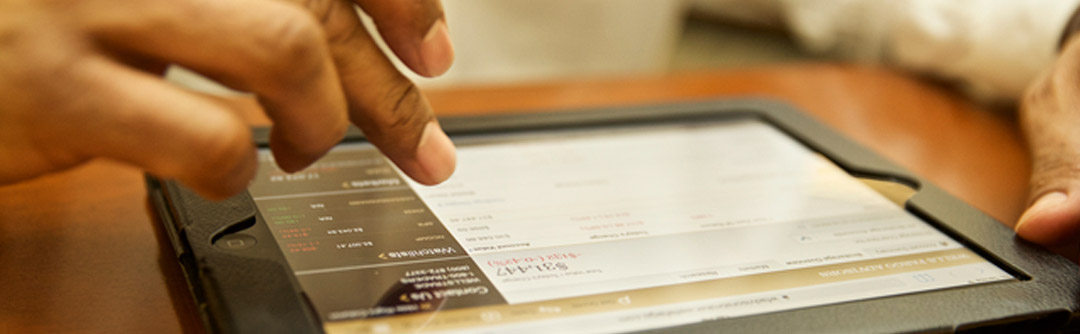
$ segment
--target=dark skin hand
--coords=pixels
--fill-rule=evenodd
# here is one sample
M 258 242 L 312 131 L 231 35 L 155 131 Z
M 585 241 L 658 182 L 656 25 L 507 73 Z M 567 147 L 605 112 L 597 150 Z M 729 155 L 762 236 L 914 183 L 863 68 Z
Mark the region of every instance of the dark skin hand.
M 195 70 L 230 87 L 255 93 L 261 106 L 274 123 L 271 133 L 271 149 L 280 168 L 294 172 L 312 163 L 340 141 L 350 121 L 362 129 L 372 142 L 408 175 L 424 185 L 441 182 L 452 174 L 456 160 L 453 145 L 439 126 L 424 95 L 381 52 L 353 9 L 356 4 L 369 14 L 396 56 L 418 75 L 437 76 L 448 70 L 454 58 L 439 0 L 386 1 L 382 0 L 148 0 L 132 1 L 110 0 L 0 0 L 0 113 L 0 184 L 11 183 L 67 169 L 97 158 L 120 160 L 162 177 L 175 178 L 209 198 L 221 199 L 244 190 L 257 165 L 250 131 L 227 101 L 170 85 L 159 76 L 168 64 L 177 64 Z

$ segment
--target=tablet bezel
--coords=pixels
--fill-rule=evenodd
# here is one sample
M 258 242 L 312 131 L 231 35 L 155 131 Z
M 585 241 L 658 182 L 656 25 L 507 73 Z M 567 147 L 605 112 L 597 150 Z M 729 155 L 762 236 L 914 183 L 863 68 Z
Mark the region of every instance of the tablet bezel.
M 1017 277 L 1018 281 L 960 287 L 827 305 L 650 330 L 644 332 L 687 333 L 744 332 L 948 332 L 992 328 L 1054 329 L 1068 326 L 1080 306 L 1080 278 L 1076 264 L 1016 238 L 1014 233 L 1001 223 L 783 103 L 759 98 L 664 105 L 442 118 L 439 122 L 451 137 L 488 134 L 665 123 L 716 121 L 750 117 L 765 121 L 855 175 L 904 183 L 918 190 L 907 202 L 906 209 Z M 151 201 L 160 216 L 208 328 L 215 332 L 234 333 L 268 332 L 321 333 L 323 329 L 252 200 L 246 192 L 221 202 L 207 201 L 175 182 L 147 177 Z M 221 237 L 240 233 L 257 241 L 242 249 L 227 249 L 215 244 Z M 269 135 L 267 129 L 255 129 L 255 141 L 265 147 Z M 364 141 L 362 134 L 353 128 L 346 137 L 348 142 Z

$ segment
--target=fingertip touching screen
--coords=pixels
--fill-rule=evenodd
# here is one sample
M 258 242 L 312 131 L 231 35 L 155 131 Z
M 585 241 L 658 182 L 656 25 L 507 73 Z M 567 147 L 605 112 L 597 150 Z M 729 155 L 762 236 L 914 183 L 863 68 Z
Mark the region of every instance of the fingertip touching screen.
M 700 123 L 611 127 L 457 137 L 458 169 L 446 183 L 429 187 L 410 181 L 368 143 L 342 144 L 310 168 L 291 175 L 276 169 L 268 151 L 260 152 L 261 170 L 249 191 L 328 333 L 455 332 L 615 332 L 640 330 L 1015 279 L 1011 275 L 870 188 L 822 156 L 762 120 L 746 119 Z

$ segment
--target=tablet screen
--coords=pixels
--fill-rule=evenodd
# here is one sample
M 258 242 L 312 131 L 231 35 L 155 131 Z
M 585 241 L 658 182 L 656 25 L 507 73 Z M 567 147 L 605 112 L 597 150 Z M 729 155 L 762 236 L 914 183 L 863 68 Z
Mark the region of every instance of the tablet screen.
M 767 123 L 749 119 L 710 123 L 625 127 L 457 137 L 458 171 L 445 183 L 431 187 L 413 183 L 368 144 L 343 144 L 305 171 L 289 175 L 275 168 L 269 152 L 260 152 L 261 169 L 250 189 L 260 211 L 328 333 L 453 332 L 609 332 L 647 329 L 1013 279 L 1009 274 L 910 213 L 832 163 Z

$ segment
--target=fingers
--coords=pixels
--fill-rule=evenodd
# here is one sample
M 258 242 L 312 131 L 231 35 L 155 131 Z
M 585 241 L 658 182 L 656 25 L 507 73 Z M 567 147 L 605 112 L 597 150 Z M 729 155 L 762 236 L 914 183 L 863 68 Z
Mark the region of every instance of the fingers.
M 242 191 L 253 176 L 257 165 L 254 147 L 248 127 L 224 106 L 200 95 L 175 88 L 155 77 L 95 56 L 82 62 L 73 78 L 66 83 L 76 88 L 71 95 L 77 102 L 64 106 L 40 120 L 45 131 L 39 137 L 53 149 L 66 151 L 73 156 L 94 156 L 110 158 L 133 164 L 161 177 L 177 179 L 208 198 L 221 199 Z
M 361 24 L 351 2 L 344 0 L 315 0 L 302 2 L 308 5 L 329 4 L 327 11 L 306 12 L 292 3 L 257 0 L 188 0 L 165 2 L 101 0 L 42 4 L 59 15 L 49 21 L 61 22 L 80 46 L 88 36 L 88 54 L 109 54 L 113 60 L 91 55 L 48 71 L 47 96 L 44 104 L 49 112 L 21 112 L 18 124 L 35 129 L 27 146 L 52 167 L 60 168 L 93 157 L 107 157 L 131 163 L 163 177 L 176 178 L 208 197 L 221 198 L 242 190 L 254 172 L 255 156 L 247 127 L 225 105 L 204 96 L 180 90 L 133 66 L 152 72 L 163 62 L 179 63 L 236 88 L 254 91 L 276 124 L 271 136 L 271 146 L 282 169 L 296 170 L 316 159 L 341 138 L 349 118 L 364 130 L 370 140 L 410 176 L 423 183 L 438 183 L 453 172 L 455 156 L 452 143 L 437 124 L 426 100 L 411 82 L 397 72 Z M 438 2 L 418 2 L 409 5 L 369 3 L 393 46 L 413 66 L 430 75 L 443 72 L 453 58 Z M 393 17 L 414 19 L 394 23 Z
M 1080 131 L 1076 131 L 1080 126 L 1080 74 L 1080 45 L 1074 40 L 1061 56 L 1051 72 L 1043 76 L 1026 92 L 1021 112 L 1021 124 L 1031 150 L 1033 161 L 1033 170 L 1031 179 L 1030 204 L 1016 225 L 1017 234 L 1024 239 L 1046 246 L 1059 246 L 1080 242 Z
M 456 157 L 452 143 L 439 126 L 428 102 L 414 84 L 397 71 L 363 27 L 350 2 L 343 0 L 312 1 L 313 11 L 321 17 L 330 42 L 331 54 L 341 76 L 341 82 L 346 92 L 349 108 L 349 118 L 364 132 L 365 136 L 404 172 L 418 182 L 425 184 L 435 184 L 443 181 L 453 173 Z
M 355 0 L 365 12 L 371 16 L 385 42 L 405 64 L 416 73 L 428 77 L 438 76 L 446 72 L 453 63 L 454 51 L 449 38 L 446 22 L 442 7 L 438 0 L 387 1 L 383 0 Z
M 445 180 L 453 171 L 456 158 L 452 143 L 438 125 L 426 100 L 411 82 L 396 70 L 363 27 L 351 2 L 344 0 L 316 0 L 303 2 L 313 13 L 296 14 L 294 5 L 260 0 L 238 0 L 225 2 L 201 0 L 188 0 L 161 7 L 144 6 L 138 19 L 127 18 L 130 7 L 113 15 L 97 15 L 86 24 L 108 45 L 124 47 L 159 58 L 182 64 L 239 88 L 249 88 L 257 93 L 276 124 L 271 136 L 271 145 L 280 166 L 286 170 L 295 170 L 309 163 L 340 139 L 345 129 L 345 113 L 324 112 L 346 105 L 330 93 L 342 94 L 339 88 L 344 88 L 348 109 L 348 117 L 364 131 L 367 138 L 408 175 L 420 183 L 433 184 Z M 417 26 L 433 24 L 442 17 L 438 2 L 420 2 L 369 5 L 381 21 L 389 17 L 416 18 L 406 21 Z M 413 60 L 423 55 L 420 38 L 396 37 L 414 44 Z M 406 37 L 406 25 L 387 24 L 387 33 Z M 322 27 L 310 28 L 320 22 Z
M 95 15 L 85 23 L 97 38 L 111 47 L 124 49 L 182 65 L 207 75 L 231 87 L 255 92 L 274 124 L 271 134 L 271 148 L 280 167 L 287 171 L 299 170 L 321 156 L 342 138 L 347 127 L 346 102 L 322 29 L 310 12 L 289 3 L 258 0 L 205 1 L 204 0 L 152 2 L 153 6 L 128 1 L 121 13 Z M 137 6 L 139 15 L 131 16 L 132 6 Z

